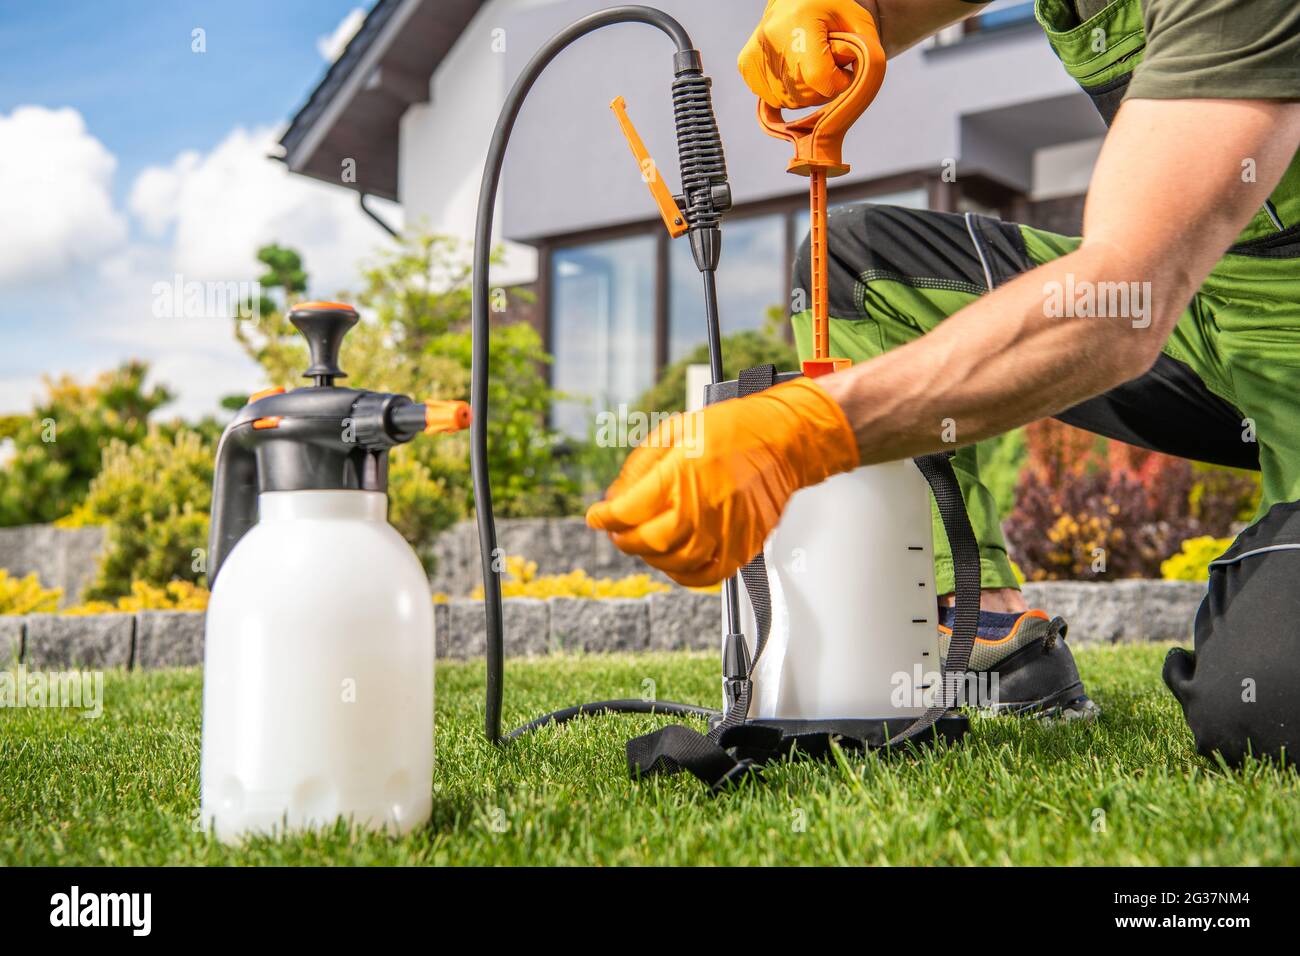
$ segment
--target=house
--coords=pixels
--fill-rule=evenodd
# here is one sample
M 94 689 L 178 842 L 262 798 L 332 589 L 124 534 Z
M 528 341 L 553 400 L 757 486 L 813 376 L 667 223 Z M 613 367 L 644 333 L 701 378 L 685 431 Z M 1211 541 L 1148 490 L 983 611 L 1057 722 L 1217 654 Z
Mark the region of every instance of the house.
M 496 225 L 508 253 L 493 282 L 532 287 L 537 294 L 531 316 L 554 358 L 553 385 L 570 395 L 590 397 L 592 406 L 567 402 L 554 412 L 557 425 L 583 435 L 592 411 L 633 400 L 654 382 L 658 371 L 705 340 L 699 280 L 686 244 L 669 241 L 608 105 L 619 94 L 670 185 L 677 174 L 669 95 L 673 48 L 658 30 L 623 24 L 586 37 L 559 56 L 536 86 L 519 117 L 506 162 Z M 1065 232 L 1078 232 L 1084 193 L 1104 129 L 1089 101 L 1063 71 L 1032 15 L 1032 3 L 997 0 L 979 16 L 893 59 L 879 97 L 845 141 L 853 172 L 832 182 L 831 203 L 865 199 L 952 211 L 979 210 Z M 408 221 L 442 233 L 472 236 L 475 205 L 487 143 L 509 84 L 539 45 L 569 22 L 610 3 L 597 0 L 377 0 L 360 30 L 292 121 L 282 140 L 288 169 L 344 188 L 401 202 Z M 789 145 L 764 135 L 755 119 L 755 101 L 736 72 L 735 59 L 759 12 L 754 0 L 655 0 L 682 22 L 703 54 L 727 153 L 735 206 L 724 222 L 724 249 L 719 275 L 723 333 L 762 326 L 770 308 L 788 303 L 790 262 L 807 229 L 806 181 L 786 173 Z

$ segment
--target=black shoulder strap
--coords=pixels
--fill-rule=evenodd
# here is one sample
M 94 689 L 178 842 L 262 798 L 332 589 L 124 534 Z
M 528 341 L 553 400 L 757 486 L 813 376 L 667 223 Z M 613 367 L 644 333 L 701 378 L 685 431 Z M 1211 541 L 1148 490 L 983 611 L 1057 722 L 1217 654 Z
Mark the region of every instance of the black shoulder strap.
M 771 623 L 771 602 L 765 565 L 761 551 L 741 571 L 759 630 L 748 673 L 728 711 L 707 736 L 685 726 L 671 726 L 627 741 L 628 770 L 633 777 L 686 770 L 705 782 L 714 793 L 726 788 L 780 751 L 782 740 L 779 730 L 746 724 L 752 693 L 752 675 L 768 639 Z M 978 546 L 951 461 L 952 452 L 942 452 L 914 459 L 934 495 L 953 556 L 956 610 L 953 631 L 943 669 L 941 697 L 909 726 L 888 741 L 886 746 L 908 742 L 930 733 L 935 723 L 957 704 L 976 637 L 980 604 L 981 576 Z M 776 367 L 769 365 L 743 371 L 739 378 L 739 395 L 747 395 L 772 385 Z
M 940 698 L 911 725 L 889 740 L 887 746 L 906 742 L 928 732 L 942 716 L 957 705 L 977 634 L 981 592 L 981 569 L 979 549 L 951 461 L 952 453 L 946 452 L 919 457 L 913 460 L 930 485 L 953 556 L 955 609 L 954 625 L 942 671 L 943 685 Z
M 744 679 L 738 682 L 733 702 L 708 736 L 716 744 L 728 728 L 742 724 L 748 716 L 752 695 L 753 674 L 767 643 L 771 626 L 771 602 L 764 556 L 761 551 L 739 570 L 755 617 L 756 629 L 755 647 Z M 768 364 L 743 370 L 738 377 L 738 397 L 748 396 L 769 388 L 775 383 L 776 373 L 775 365 Z

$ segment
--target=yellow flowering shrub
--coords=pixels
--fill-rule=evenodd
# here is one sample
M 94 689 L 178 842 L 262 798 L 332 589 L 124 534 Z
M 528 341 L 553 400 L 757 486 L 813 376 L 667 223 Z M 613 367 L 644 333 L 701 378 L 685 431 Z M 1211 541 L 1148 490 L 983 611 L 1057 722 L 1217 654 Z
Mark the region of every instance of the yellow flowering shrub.
M 35 572 L 21 578 L 11 577 L 7 571 L 0 569 L 0 615 L 18 615 L 53 612 L 57 610 L 58 602 L 62 595 L 62 589 L 57 588 L 49 589 L 42 587 Z
M 639 598 L 654 593 L 670 591 L 672 587 L 653 579 L 647 574 L 632 575 L 618 579 L 604 578 L 594 579 L 581 569 L 559 575 L 537 575 L 537 563 L 518 556 L 506 557 L 502 591 L 503 597 L 531 597 L 535 598 L 568 597 L 600 599 L 611 598 Z M 484 592 L 481 586 L 476 588 L 472 596 L 481 600 Z
M 1210 536 L 1201 536 L 1183 541 L 1179 552 L 1173 555 L 1161 563 L 1161 573 L 1164 580 L 1193 581 L 1207 581 L 1209 572 L 1209 563 L 1225 552 L 1232 542 L 1233 538 L 1217 538 Z
M 114 612 L 133 612 L 147 610 L 205 611 L 211 592 L 188 581 L 174 580 L 161 587 L 137 580 L 132 583 L 130 595 L 119 597 L 115 602 L 103 601 L 91 601 L 66 609 L 66 614 L 81 615 Z

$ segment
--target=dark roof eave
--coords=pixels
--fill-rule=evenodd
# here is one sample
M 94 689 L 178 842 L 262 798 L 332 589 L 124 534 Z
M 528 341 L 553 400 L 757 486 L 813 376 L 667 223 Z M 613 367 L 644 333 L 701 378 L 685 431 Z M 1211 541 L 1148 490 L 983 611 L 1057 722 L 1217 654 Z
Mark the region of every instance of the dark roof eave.
M 482 4 L 483 0 L 377 0 L 358 31 L 298 112 L 280 139 L 286 166 L 292 172 L 359 192 L 397 200 L 398 133 L 401 116 L 411 104 L 428 101 L 430 76 Z

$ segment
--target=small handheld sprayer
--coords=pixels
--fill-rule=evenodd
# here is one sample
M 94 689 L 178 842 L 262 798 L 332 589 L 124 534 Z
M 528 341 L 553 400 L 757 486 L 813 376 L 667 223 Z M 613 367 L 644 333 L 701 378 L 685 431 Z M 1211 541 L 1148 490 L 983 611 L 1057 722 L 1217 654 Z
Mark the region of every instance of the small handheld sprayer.
M 790 749 L 823 752 L 832 736 L 868 748 L 961 737 L 968 721 L 953 710 L 975 638 L 980 588 L 979 554 L 947 453 L 858 469 L 796 493 L 764 549 L 742 572 L 739 580 L 723 583 L 723 707 L 721 711 L 668 701 L 607 700 L 548 713 L 505 735 L 500 731 L 503 684 L 503 621 L 496 535 L 487 465 L 489 256 L 496 194 L 509 134 L 530 88 L 552 59 L 580 37 L 614 23 L 639 22 L 658 28 L 675 42 L 672 92 L 683 192 L 673 197 L 659 176 L 648 177 L 649 188 L 671 237 L 688 236 L 703 285 L 711 380 L 705 397 L 708 404 L 748 394 L 800 373 L 777 373 L 773 366 L 745 370 L 737 381 L 724 381 L 715 275 L 721 247 L 720 217 L 732 206 L 721 141 L 699 55 L 681 25 L 660 10 L 625 5 L 594 13 L 556 35 L 533 57 L 507 96 L 489 150 L 479 199 L 473 282 L 472 462 L 485 593 L 487 671 L 485 729 L 490 741 L 501 742 L 547 724 L 605 712 L 676 714 L 709 718 L 709 734 L 674 725 L 627 742 L 629 769 L 634 775 L 687 769 L 717 791 L 744 777 L 763 761 Z M 792 140 L 797 152 L 788 169 L 810 178 L 814 353 L 802 373 L 813 377 L 846 368 L 849 361 L 832 357 L 827 284 L 827 179 L 850 171 L 841 156 L 843 136 L 874 98 L 883 78 L 885 59 L 878 37 L 833 33 L 832 43 L 855 59 L 854 78 L 845 94 L 813 114 L 786 123 L 779 112 L 759 102 L 760 123 L 772 135 Z M 947 659 L 941 663 L 936 622 L 929 496 L 932 489 L 955 557 L 957 610 Z M 619 97 L 611 105 L 642 170 L 651 160 Z M 904 700 L 898 700 L 898 674 L 904 674 Z M 796 556 L 812 565 L 796 568 L 789 559 Z
M 253 395 L 223 432 L 216 458 L 208 567 L 211 596 L 206 619 L 201 783 L 202 819 L 224 841 L 249 833 L 327 825 L 341 817 L 364 827 L 405 832 L 430 818 L 433 759 L 433 621 L 428 579 L 411 546 L 387 523 L 388 452 L 420 435 L 458 431 L 469 425 L 470 409 L 464 402 L 416 402 L 406 396 L 341 387 L 338 353 L 345 334 L 359 321 L 356 311 L 341 303 L 304 303 L 293 308 L 288 318 L 309 342 L 311 385 L 289 391 L 276 387 Z

